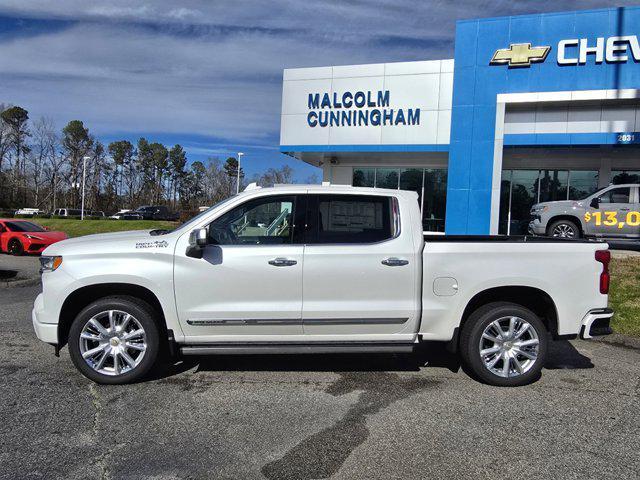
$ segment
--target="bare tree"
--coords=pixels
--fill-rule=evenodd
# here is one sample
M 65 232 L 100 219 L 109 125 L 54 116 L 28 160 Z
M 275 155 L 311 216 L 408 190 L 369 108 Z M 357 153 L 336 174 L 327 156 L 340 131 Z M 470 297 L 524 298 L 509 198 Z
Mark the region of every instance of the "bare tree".
M 50 118 L 40 117 L 33 125 L 33 141 L 31 151 L 29 155 L 30 171 L 30 175 L 33 188 L 33 205 L 39 208 L 43 202 L 42 187 L 47 184 L 45 173 L 46 166 L 51 163 L 51 157 L 56 156 L 57 140 L 54 128 L 53 122 Z
M 272 186 L 276 184 L 288 184 L 292 183 L 293 177 L 293 169 L 286 165 L 285 165 L 278 169 L 270 168 L 261 175 L 257 177 L 256 182 L 262 186 L 267 187 Z
M 9 150 L 11 145 L 9 138 L 9 128 L 8 124 L 0 119 L 0 207 L 10 200 L 4 187 L 5 182 L 3 166 L 6 158 L 9 154 Z M 0 104 L 0 112 L 3 112 L 9 108 L 10 105 Z
M 309 175 L 306 179 L 305 183 L 310 184 L 318 184 L 320 183 L 318 175 L 314 173 L 314 174 Z
M 204 180 L 205 196 L 210 204 L 216 203 L 226 198 L 230 197 L 234 193 L 233 184 L 226 172 L 221 162 L 215 157 L 210 157 L 206 163 L 206 171 Z
M 44 173 L 44 177 L 48 179 L 48 196 L 42 201 L 46 201 L 51 211 L 56 209 L 59 190 L 60 182 L 64 174 L 64 158 L 60 152 L 60 139 L 51 123 L 48 128 L 42 130 L 42 135 L 47 138 L 43 143 L 47 148 L 46 160 L 43 166 Z

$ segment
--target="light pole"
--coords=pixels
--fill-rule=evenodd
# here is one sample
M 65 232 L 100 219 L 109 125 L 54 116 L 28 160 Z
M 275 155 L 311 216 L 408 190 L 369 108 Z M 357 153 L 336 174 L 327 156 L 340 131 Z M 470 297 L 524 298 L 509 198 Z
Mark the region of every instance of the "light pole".
M 83 168 L 82 183 L 81 204 L 81 220 L 84 220 L 84 215 L 85 195 L 85 189 L 86 167 L 86 160 L 91 158 L 88 156 L 84 156 L 83 159 Z
M 239 192 L 240 187 L 241 171 L 241 157 L 245 154 L 241 152 L 238 152 L 238 154 L 237 177 L 236 194 L 240 193 Z

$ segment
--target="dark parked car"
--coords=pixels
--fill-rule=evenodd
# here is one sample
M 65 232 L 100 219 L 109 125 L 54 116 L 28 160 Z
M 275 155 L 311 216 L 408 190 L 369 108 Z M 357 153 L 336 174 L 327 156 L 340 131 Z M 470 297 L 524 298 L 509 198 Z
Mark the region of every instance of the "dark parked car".
M 172 212 L 165 206 L 141 206 L 136 209 L 135 213 L 139 214 L 144 220 L 162 220 L 175 221 L 179 218 L 178 214 Z

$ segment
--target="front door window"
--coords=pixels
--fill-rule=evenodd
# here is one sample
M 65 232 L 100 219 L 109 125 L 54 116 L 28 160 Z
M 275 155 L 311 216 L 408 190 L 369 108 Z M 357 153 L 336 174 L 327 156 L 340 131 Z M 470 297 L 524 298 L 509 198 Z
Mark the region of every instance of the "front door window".
M 250 201 L 239 206 L 224 214 L 209 225 L 209 243 L 216 245 L 259 245 L 263 244 L 282 245 L 294 243 L 294 225 L 293 218 L 295 202 L 295 196 L 281 196 L 275 197 L 271 196 Z

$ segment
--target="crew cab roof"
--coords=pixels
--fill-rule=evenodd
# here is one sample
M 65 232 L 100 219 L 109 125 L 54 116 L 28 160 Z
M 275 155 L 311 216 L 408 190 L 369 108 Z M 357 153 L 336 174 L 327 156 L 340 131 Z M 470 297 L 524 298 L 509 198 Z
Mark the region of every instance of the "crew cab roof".
M 299 193 L 303 192 L 314 193 L 358 194 L 359 195 L 379 195 L 384 194 L 414 198 L 417 197 L 417 193 L 413 191 L 367 187 L 355 187 L 347 185 L 329 185 L 307 184 L 287 184 L 283 185 L 279 185 L 257 189 L 253 189 L 246 192 L 242 192 L 238 195 L 251 195 L 259 193 L 269 193 L 274 194 L 281 193 Z

